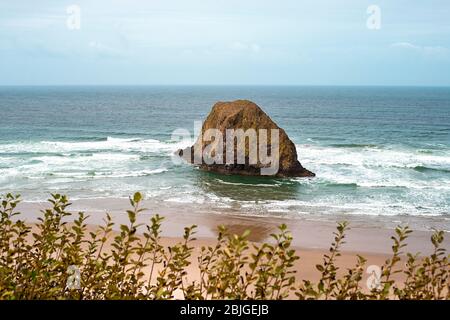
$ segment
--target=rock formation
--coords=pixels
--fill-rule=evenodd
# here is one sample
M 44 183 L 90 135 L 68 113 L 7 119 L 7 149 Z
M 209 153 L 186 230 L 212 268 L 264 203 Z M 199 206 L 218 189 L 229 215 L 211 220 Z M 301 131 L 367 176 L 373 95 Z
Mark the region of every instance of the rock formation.
M 245 100 L 238 100 L 233 102 L 217 102 L 203 124 L 201 134 L 193 146 L 182 150 L 178 150 L 177 154 L 188 162 L 196 164 L 203 170 L 227 174 L 252 175 L 270 175 L 280 177 L 312 177 L 316 175 L 304 168 L 298 160 L 296 148 L 283 129 L 279 128 L 261 108 L 251 101 Z M 250 148 L 250 135 L 245 138 L 241 155 L 245 158 L 245 162 L 239 161 L 237 148 L 239 139 L 234 136 L 232 140 L 228 135 L 228 142 L 232 143 L 227 145 L 227 134 L 232 129 L 235 133 L 239 130 L 246 132 L 253 130 L 256 134 L 258 141 L 266 141 L 266 149 L 261 149 L 272 156 L 271 164 L 264 158 L 260 158 L 260 145 L 254 153 Z M 216 133 L 220 133 L 220 137 L 207 135 L 214 128 Z M 276 171 L 270 172 L 268 168 L 277 162 Z M 278 141 L 272 135 L 272 131 L 277 133 Z M 211 162 L 211 158 L 223 160 Z M 256 154 L 258 155 L 257 161 L 253 160 Z M 227 149 L 232 155 L 227 154 Z M 222 147 L 218 146 L 222 142 Z M 264 136 L 263 131 L 267 132 Z

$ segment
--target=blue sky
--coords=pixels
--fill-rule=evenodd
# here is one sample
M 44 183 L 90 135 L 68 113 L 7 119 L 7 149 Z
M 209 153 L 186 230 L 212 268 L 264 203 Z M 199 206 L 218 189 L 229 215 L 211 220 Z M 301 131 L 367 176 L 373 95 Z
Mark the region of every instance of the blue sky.
M 258 0 L 154 0 L 144 1 L 128 0 L 66 1 L 62 0 L 16 1 L 0 0 L 0 85 L 142 84 L 214 84 L 309 85 L 450 85 L 450 0 L 394 0 L 316 0 L 312 1 L 286 0 L 272 1 Z M 80 8 L 80 29 L 73 30 L 67 27 L 67 6 L 76 5 Z M 368 29 L 366 20 L 372 15 L 366 11 L 373 4 L 380 9 L 380 29 Z

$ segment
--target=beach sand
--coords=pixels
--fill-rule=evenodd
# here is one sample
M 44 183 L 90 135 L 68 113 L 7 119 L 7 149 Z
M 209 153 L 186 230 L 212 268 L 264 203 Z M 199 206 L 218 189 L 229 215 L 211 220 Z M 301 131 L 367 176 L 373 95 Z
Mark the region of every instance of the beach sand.
M 149 209 L 138 216 L 138 223 L 148 223 L 155 212 L 165 217 L 162 227 L 162 239 L 161 244 L 166 247 L 171 246 L 180 241 L 185 227 L 193 224 L 197 225 L 196 240 L 192 244 L 195 248 L 188 271 L 188 281 L 198 280 L 199 274 L 196 258 L 202 247 L 214 245 L 217 234 L 217 226 L 224 225 L 233 233 L 242 233 L 248 228 L 251 232 L 249 240 L 256 243 L 271 242 L 270 234 L 276 232 L 279 225 L 285 222 L 293 236 L 293 246 L 300 258 L 295 264 L 296 276 L 298 281 L 306 280 L 315 281 L 319 279 L 320 274 L 316 269 L 316 264 L 322 263 L 323 255 L 327 253 L 333 238 L 336 222 L 328 221 L 318 221 L 303 219 L 293 219 L 225 214 L 208 214 L 183 211 L 182 207 L 174 208 L 163 207 L 157 212 Z M 373 265 L 381 267 L 386 259 L 390 258 L 392 242 L 391 237 L 395 233 L 392 229 L 370 225 L 350 225 L 351 229 L 347 232 L 346 241 L 342 248 L 342 256 L 337 258 L 337 264 L 340 268 L 338 275 L 344 274 L 348 268 L 355 267 L 357 254 L 364 256 L 367 260 L 366 267 Z M 81 210 L 89 215 L 87 222 L 91 231 L 101 224 L 106 212 L 110 213 L 117 229 L 119 223 L 127 223 L 127 216 L 125 210 L 129 209 L 129 199 L 97 199 L 74 201 L 69 211 L 77 212 Z M 410 235 L 406 251 L 423 255 L 431 254 L 432 246 L 430 240 L 432 231 L 415 231 Z M 19 209 L 28 223 L 35 223 L 41 209 L 49 208 L 49 204 L 24 202 L 20 204 Z M 371 273 L 366 271 L 361 284 L 366 287 L 366 282 Z M 444 243 L 445 248 L 450 248 L 450 240 L 448 236 Z M 394 280 L 401 280 L 403 275 L 395 275 Z M 142 205 L 152 205 L 150 201 Z
M 217 229 L 218 225 L 224 225 L 233 233 L 242 233 L 248 228 L 251 232 L 249 239 L 255 242 L 271 241 L 270 233 L 276 232 L 278 225 L 286 224 L 293 235 L 293 246 L 306 250 L 327 250 L 331 243 L 337 222 L 349 221 L 350 229 L 347 233 L 346 242 L 343 247 L 344 252 L 387 255 L 391 253 L 392 242 L 391 237 L 395 234 L 393 226 L 397 226 L 396 219 L 400 225 L 408 225 L 406 221 L 388 217 L 378 221 L 371 217 L 360 217 L 356 219 L 350 216 L 331 216 L 326 220 L 320 219 L 310 216 L 300 216 L 296 218 L 257 216 L 251 216 L 223 211 L 223 214 L 202 211 L 192 212 L 192 206 L 186 207 L 182 205 L 175 206 L 171 204 L 153 202 L 145 199 L 140 206 L 147 209 L 138 216 L 138 223 L 149 223 L 151 217 L 156 213 L 164 217 L 162 229 L 162 235 L 167 238 L 177 238 L 181 237 L 186 226 L 197 225 L 197 238 L 208 240 L 215 239 L 217 235 Z M 129 199 L 105 199 L 74 200 L 68 210 L 72 212 L 84 211 L 89 217 L 87 221 L 89 225 L 101 225 L 106 213 L 110 213 L 116 225 L 127 223 L 127 217 L 126 210 L 130 209 Z M 430 239 L 433 231 L 414 230 L 409 237 L 407 251 L 424 255 L 430 254 L 433 248 Z M 40 211 L 50 207 L 49 203 L 39 202 L 22 202 L 18 208 L 23 214 L 21 218 L 32 223 L 41 215 Z M 450 237 L 446 236 L 443 246 L 450 249 Z M 387 219 L 391 224 L 382 223 Z

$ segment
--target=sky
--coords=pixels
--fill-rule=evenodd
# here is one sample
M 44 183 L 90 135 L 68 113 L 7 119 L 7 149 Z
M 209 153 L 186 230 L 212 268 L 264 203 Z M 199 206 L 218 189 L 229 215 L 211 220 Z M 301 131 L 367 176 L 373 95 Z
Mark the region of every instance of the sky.
M 0 85 L 383 85 L 450 86 L 450 1 L 446 0 L 312 0 L 308 1 L 290 0 L 94 0 L 38 0 L 0 0 Z

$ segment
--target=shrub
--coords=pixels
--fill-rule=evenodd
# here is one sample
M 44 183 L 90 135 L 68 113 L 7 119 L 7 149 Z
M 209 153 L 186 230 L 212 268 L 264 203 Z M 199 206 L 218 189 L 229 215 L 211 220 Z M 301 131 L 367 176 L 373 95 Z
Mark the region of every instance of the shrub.
M 118 226 L 118 232 L 113 231 L 114 223 L 110 215 L 106 215 L 103 225 L 89 232 L 84 213 L 80 212 L 74 218 L 67 210 L 70 204 L 66 196 L 55 194 L 49 200 L 51 208 L 44 211 L 36 224 L 30 225 L 21 220 L 16 208 L 21 197 L 8 194 L 2 199 L 0 209 L 0 299 L 172 299 L 176 297 L 187 299 L 284 299 L 288 298 L 315 299 L 449 299 L 449 257 L 442 246 L 444 235 L 443 231 L 436 232 L 430 237 L 435 250 L 429 257 L 420 257 L 407 252 L 404 267 L 399 266 L 410 228 L 398 227 L 393 238 L 392 257 L 382 265 L 380 283 L 371 290 L 365 290 L 361 284 L 365 267 L 366 259 L 358 255 L 355 266 L 339 277 L 336 258 L 340 256 L 348 226 L 346 222 L 337 224 L 334 240 L 322 263 L 316 266 L 321 278 L 315 283 L 308 281 L 297 282 L 295 262 L 299 257 L 291 246 L 292 238 L 285 224 L 280 226 L 277 234 L 272 234 L 273 242 L 260 244 L 248 241 L 249 230 L 240 235 L 230 234 L 224 226 L 219 227 L 217 241 L 214 246 L 202 247 L 200 253 L 195 254 L 193 244 L 196 226 L 186 227 L 182 241 L 172 246 L 162 246 L 161 241 L 161 226 L 163 218 L 158 215 L 153 216 L 147 225 L 137 224 L 137 217 L 144 209 L 140 207 L 143 196 L 137 193 L 130 199 L 131 209 L 127 211 L 128 224 Z M 193 260 L 198 259 L 198 279 L 187 278 L 187 269 Z M 402 283 L 394 281 L 391 276 L 402 273 L 405 279 Z M 143 229 L 142 236 L 136 234 Z

